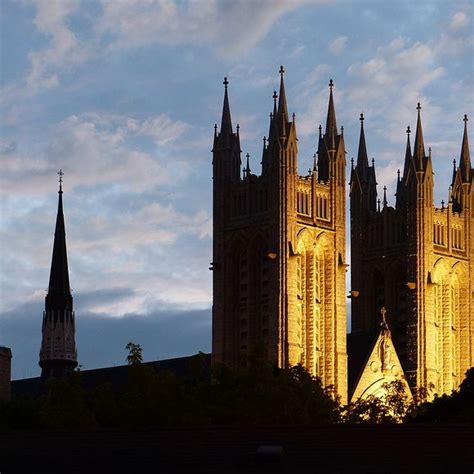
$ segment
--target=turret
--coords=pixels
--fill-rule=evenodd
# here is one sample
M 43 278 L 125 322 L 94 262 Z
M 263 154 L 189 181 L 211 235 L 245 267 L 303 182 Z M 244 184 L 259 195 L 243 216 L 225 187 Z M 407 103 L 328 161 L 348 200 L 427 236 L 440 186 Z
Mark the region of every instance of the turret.
M 73 301 L 69 281 L 65 228 L 62 195 L 62 179 L 63 173 L 60 169 L 59 174 L 60 178 L 58 208 L 48 291 L 45 300 L 45 310 L 43 314 L 42 339 L 39 364 L 42 369 L 42 378 L 61 377 L 72 371 L 77 365 L 77 354 L 75 340 L 75 318 L 73 308 Z
M 223 83 L 224 85 L 224 96 L 220 130 L 217 134 L 217 127 L 215 127 L 213 151 L 214 179 L 219 181 L 226 180 L 236 180 L 240 179 L 240 169 L 241 165 L 240 154 L 240 147 L 238 125 L 236 134 L 233 131 L 228 92 L 228 81 L 226 76 Z
M 471 179 L 471 167 L 469 147 L 468 141 L 467 126 L 468 119 L 467 115 L 464 115 L 464 130 L 461 151 L 460 156 L 459 167 L 461 174 L 461 178 L 463 183 L 470 183 Z
M 328 111 L 326 121 L 326 127 L 324 135 L 322 137 L 322 128 L 320 127 L 318 146 L 318 177 L 319 181 L 327 182 L 332 177 L 336 178 L 337 173 L 337 181 L 340 185 L 342 183 L 344 171 L 342 162 L 336 166 L 335 161 L 342 156 L 345 162 L 345 157 L 344 140 L 342 132 L 338 134 L 336 117 L 333 94 L 333 90 L 334 84 L 332 78 L 329 83 L 329 94 Z

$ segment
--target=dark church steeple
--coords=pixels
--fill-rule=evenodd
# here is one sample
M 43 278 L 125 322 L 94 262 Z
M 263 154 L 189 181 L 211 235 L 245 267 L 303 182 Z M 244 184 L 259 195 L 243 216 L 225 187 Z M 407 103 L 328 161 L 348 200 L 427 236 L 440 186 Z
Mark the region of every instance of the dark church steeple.
M 75 342 L 75 319 L 73 309 L 73 300 L 70 289 L 66 245 L 65 225 L 64 221 L 62 179 L 63 173 L 60 169 L 58 207 L 48 291 L 45 300 L 45 310 L 43 314 L 42 339 L 39 364 L 42 368 L 42 378 L 61 377 L 74 369 L 77 365 L 77 354 Z
M 467 126 L 468 118 L 466 114 L 464 116 L 464 129 L 463 138 L 460 157 L 459 168 L 460 169 L 462 182 L 469 183 L 470 181 L 471 166 L 468 139 Z
M 423 133 L 421 121 L 421 106 L 418 102 L 417 107 L 418 114 L 417 115 L 417 123 L 413 154 L 413 158 L 416 171 L 423 171 L 425 167 L 425 162 L 426 160 L 424 144 Z

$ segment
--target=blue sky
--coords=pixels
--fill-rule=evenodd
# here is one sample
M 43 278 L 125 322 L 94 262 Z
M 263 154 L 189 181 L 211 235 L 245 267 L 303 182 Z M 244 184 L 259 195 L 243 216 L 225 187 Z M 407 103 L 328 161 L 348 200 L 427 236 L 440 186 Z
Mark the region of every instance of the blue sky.
M 252 171 L 258 172 L 263 135 L 267 132 L 272 90 L 278 86 L 278 66 L 284 64 L 289 110 L 295 112 L 300 149 L 299 166 L 302 174 L 309 168 L 316 143 L 316 129 L 325 118 L 329 79 L 333 77 L 338 125 L 344 125 L 348 162 L 357 152 L 360 112 L 364 113 L 369 156 L 375 158 L 379 186 L 387 185 L 392 205 L 397 168 L 403 164 L 406 125 L 415 125 L 417 101 L 421 102 L 426 147 L 432 146 L 437 203 L 446 198 L 454 158 L 459 158 L 464 113 L 473 116 L 473 1 L 375 1 L 248 0 L 220 1 L 118 0 L 114 1 L 72 0 L 1 1 L 1 21 L 0 256 L 0 344 L 12 347 L 14 378 L 37 375 L 41 320 L 50 264 L 57 199 L 57 169 L 64 169 L 64 197 L 71 283 L 75 302 L 79 359 L 84 369 L 124 363 L 124 346 L 130 339 L 143 345 L 146 359 L 163 358 L 210 350 L 211 262 L 211 154 L 213 125 L 220 120 L 224 75 L 228 75 L 233 123 L 240 123 L 243 153 L 250 152 Z

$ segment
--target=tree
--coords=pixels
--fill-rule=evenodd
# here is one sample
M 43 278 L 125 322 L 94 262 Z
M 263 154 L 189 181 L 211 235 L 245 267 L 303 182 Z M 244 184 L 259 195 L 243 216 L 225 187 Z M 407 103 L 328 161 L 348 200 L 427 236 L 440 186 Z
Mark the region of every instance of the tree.
M 130 342 L 126 345 L 125 349 L 129 351 L 129 353 L 127 357 L 127 361 L 128 365 L 132 365 L 141 364 L 143 361 L 143 355 L 142 357 L 143 350 L 139 344 L 136 344 L 132 342 Z

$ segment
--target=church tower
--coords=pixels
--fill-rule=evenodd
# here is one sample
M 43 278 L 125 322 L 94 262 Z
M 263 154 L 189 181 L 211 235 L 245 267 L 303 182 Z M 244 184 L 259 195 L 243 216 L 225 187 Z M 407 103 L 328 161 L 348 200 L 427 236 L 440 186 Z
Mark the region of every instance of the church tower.
M 42 334 L 42 340 L 39 364 L 42 369 L 41 376 L 43 380 L 53 377 L 61 377 L 74 370 L 77 365 L 77 354 L 75 340 L 75 318 L 73 308 L 73 300 L 69 284 L 65 229 L 62 195 L 62 179 L 63 173 L 60 169 L 58 208 L 48 291 L 45 300 L 45 309 L 43 313 Z
M 241 151 L 238 124 L 235 133 L 232 125 L 228 93 L 228 80 L 224 81 L 224 101 L 220 131 L 215 127 L 213 154 L 213 308 L 213 361 L 233 366 L 244 364 L 252 350 L 261 350 L 277 367 L 288 367 L 301 363 L 313 375 L 319 376 L 325 386 L 332 385 L 343 401 L 347 400 L 347 380 L 345 278 L 346 268 L 345 249 L 345 150 L 343 133 L 337 129 L 332 80 L 330 84 L 328 113 L 324 135 L 321 127 L 312 169 L 304 176 L 298 175 L 298 148 L 295 115 L 289 116 L 284 81 L 284 70 L 281 66 L 279 95 L 274 91 L 268 138 L 264 136 L 260 175 L 252 174 L 250 167 L 250 155 L 246 155 L 245 168 L 241 170 Z
M 447 206 L 443 200 L 439 208 L 434 205 L 434 177 L 431 148 L 426 152 L 423 134 L 420 105 L 418 103 L 416 133 L 412 151 L 410 136 L 411 130 L 408 126 L 403 174 L 398 173 L 395 207 L 389 206 L 384 186 L 382 202 L 377 196 L 374 162 L 368 166 L 363 120 L 361 115 L 361 133 L 357 165 L 352 169 L 350 188 L 352 268 L 351 274 L 352 322 L 352 333 L 349 338 L 349 346 L 360 351 L 365 343 L 365 351 L 375 336 L 379 311 L 382 306 L 386 307 L 393 341 L 406 377 L 412 389 L 427 388 L 438 394 L 449 393 L 458 387 L 467 369 L 474 364 L 474 295 L 473 291 L 474 263 L 474 190 L 467 135 L 467 117 L 464 118 L 464 130 L 459 168 L 455 166 Z M 358 359 L 349 351 L 350 373 L 361 371 L 364 367 L 354 367 Z

